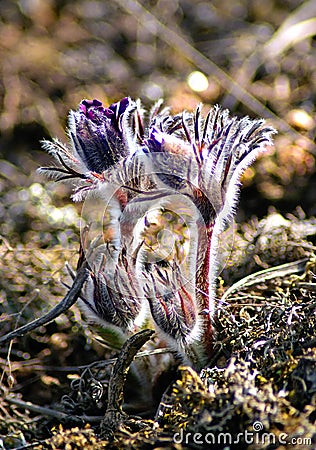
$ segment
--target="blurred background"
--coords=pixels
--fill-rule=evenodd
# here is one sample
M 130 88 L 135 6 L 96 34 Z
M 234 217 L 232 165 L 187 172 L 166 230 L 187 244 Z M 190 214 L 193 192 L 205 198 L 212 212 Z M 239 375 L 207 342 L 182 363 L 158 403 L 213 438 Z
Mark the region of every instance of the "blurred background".
M 36 173 L 36 168 L 51 163 L 51 159 L 41 148 L 40 139 L 57 137 L 66 143 L 67 111 L 74 109 L 83 98 L 97 98 L 107 105 L 125 96 L 139 97 L 147 107 L 162 96 L 175 113 L 184 109 L 193 110 L 200 101 L 207 106 L 218 103 L 230 109 L 233 114 L 265 117 L 279 132 L 275 139 L 275 147 L 270 149 L 245 173 L 237 221 L 242 222 L 254 216 L 264 217 L 271 206 L 283 214 L 295 212 L 301 218 L 316 215 L 315 135 L 316 59 L 316 0 L 215 0 L 211 1 L 199 0 L 0 0 L 0 254 L 0 329 L 3 334 L 37 316 L 61 298 L 66 289 L 60 281 L 68 279 L 64 269 L 66 260 L 75 267 L 77 261 L 80 207 L 69 200 L 71 187 L 46 181 Z M 15 374 L 17 381 L 11 388 L 36 402 L 49 402 L 62 382 L 68 387 L 68 380 L 43 366 L 58 367 L 67 364 L 74 365 L 96 359 L 81 332 L 77 312 L 74 307 L 66 317 L 24 337 L 12 350 L 11 357 L 15 362 L 8 373 Z M 0 361 L 7 370 L 7 349 L 3 350 Z M 86 348 L 84 355 L 78 349 Z

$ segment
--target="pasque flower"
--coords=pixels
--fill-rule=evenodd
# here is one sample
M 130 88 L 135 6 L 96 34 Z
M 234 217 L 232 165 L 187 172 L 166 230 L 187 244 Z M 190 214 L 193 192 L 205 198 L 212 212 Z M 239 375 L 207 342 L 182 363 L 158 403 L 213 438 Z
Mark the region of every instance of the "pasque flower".
M 74 185 L 73 200 L 84 200 L 88 211 L 97 210 L 102 219 L 102 228 L 95 227 L 90 212 L 90 224 L 82 234 L 82 247 L 91 269 L 90 277 L 82 293 L 80 303 L 90 318 L 114 329 L 125 336 L 152 320 L 161 336 L 181 354 L 186 361 L 200 367 L 211 353 L 213 336 L 212 316 L 214 312 L 216 278 L 218 274 L 218 237 L 233 217 L 238 199 L 241 175 L 265 147 L 272 144 L 271 138 L 275 130 L 265 124 L 264 120 L 231 117 L 228 111 L 215 106 L 203 117 L 200 104 L 194 113 L 185 112 L 173 115 L 158 102 L 147 114 L 139 103 L 126 98 L 105 108 L 99 100 L 83 100 L 76 111 L 70 113 L 69 126 L 70 148 L 56 140 L 44 142 L 44 148 L 54 155 L 60 166 L 40 169 L 58 180 L 71 179 Z M 96 232 L 90 236 L 91 226 Z

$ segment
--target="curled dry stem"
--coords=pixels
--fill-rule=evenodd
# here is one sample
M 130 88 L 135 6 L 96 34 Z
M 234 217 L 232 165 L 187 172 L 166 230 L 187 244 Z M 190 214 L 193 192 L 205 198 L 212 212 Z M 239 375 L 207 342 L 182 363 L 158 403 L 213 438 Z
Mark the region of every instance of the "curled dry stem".
M 108 401 L 107 408 L 101 427 L 103 436 L 107 438 L 111 437 L 121 423 L 130 420 L 122 410 L 123 398 L 123 390 L 128 370 L 135 356 L 142 346 L 151 338 L 154 333 L 153 330 L 145 329 L 133 335 L 125 342 L 113 368 L 109 382 L 108 393 Z
M 5 344 L 13 340 L 14 338 L 23 336 L 25 334 L 43 325 L 45 325 L 52 321 L 56 318 L 61 314 L 66 311 L 74 304 L 75 304 L 80 295 L 82 287 L 88 276 L 87 265 L 84 263 L 81 268 L 77 272 L 73 284 L 64 298 L 52 309 L 48 313 L 43 316 L 38 318 L 31 322 L 5 335 L 0 338 L 0 344 Z

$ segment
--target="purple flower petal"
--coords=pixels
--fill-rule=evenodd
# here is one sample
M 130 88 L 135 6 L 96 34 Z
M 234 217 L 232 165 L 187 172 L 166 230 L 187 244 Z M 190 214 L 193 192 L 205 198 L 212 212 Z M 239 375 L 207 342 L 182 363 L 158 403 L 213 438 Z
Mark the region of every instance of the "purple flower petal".
M 123 115 L 125 114 L 132 101 L 128 98 L 124 98 L 119 102 L 115 103 L 106 108 L 103 107 L 102 102 L 96 99 L 92 100 L 83 100 L 80 104 L 78 110 L 71 115 L 72 121 L 72 125 L 70 128 L 70 135 L 77 154 L 89 171 L 100 173 L 119 162 L 120 160 L 128 155 L 129 150 L 124 138 L 124 132 L 122 122 Z

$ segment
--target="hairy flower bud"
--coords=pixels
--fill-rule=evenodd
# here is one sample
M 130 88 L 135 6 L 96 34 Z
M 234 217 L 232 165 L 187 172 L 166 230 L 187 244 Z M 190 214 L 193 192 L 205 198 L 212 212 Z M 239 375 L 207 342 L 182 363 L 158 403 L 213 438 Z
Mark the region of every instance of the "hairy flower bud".
M 120 102 L 113 104 L 108 108 L 104 108 L 101 102 L 97 100 L 83 100 L 79 106 L 79 110 L 70 114 L 70 123 L 69 134 L 74 148 L 78 156 L 84 163 L 88 170 L 100 173 L 112 166 L 128 155 L 128 150 L 124 138 L 123 117 L 132 103 L 127 97 L 120 101 Z

